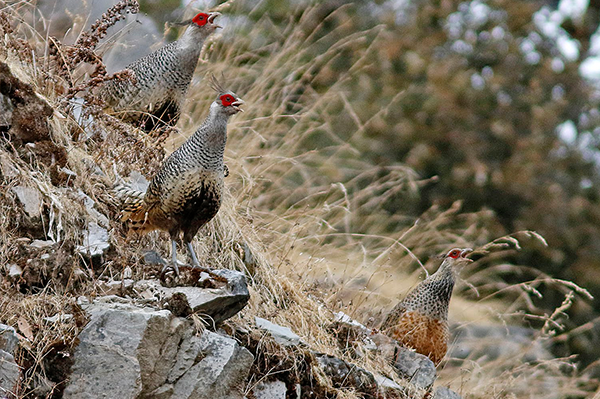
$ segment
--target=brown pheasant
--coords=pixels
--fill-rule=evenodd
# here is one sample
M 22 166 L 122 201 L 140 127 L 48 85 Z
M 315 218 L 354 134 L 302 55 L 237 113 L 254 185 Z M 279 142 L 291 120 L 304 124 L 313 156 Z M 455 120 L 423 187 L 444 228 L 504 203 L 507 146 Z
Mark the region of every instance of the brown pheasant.
M 419 353 L 428 356 L 436 366 L 441 362 L 447 351 L 449 338 L 448 317 L 448 311 L 449 303 L 455 282 L 454 267 L 473 261 L 465 257 L 473 251 L 468 247 L 467 249 L 452 249 L 445 256 L 440 268 L 414 288 L 388 315 L 381 327 L 382 332 L 397 340 L 403 346 L 414 349 Z
M 180 38 L 137 60 L 126 67 L 133 75 L 131 79 L 111 80 L 107 82 L 100 88 L 99 95 L 106 103 L 107 107 L 119 115 L 122 119 L 137 125 L 148 132 L 158 126 L 176 124 L 204 42 L 219 26 L 214 23 L 215 18 L 221 14 L 215 13 L 200 13 L 190 20 L 175 25 L 189 26 Z
M 188 140 L 169 156 L 152 180 L 146 192 L 140 192 L 124 186 L 115 187 L 117 198 L 123 201 L 122 220 L 128 223 L 130 232 L 142 233 L 158 229 L 169 232 L 172 241 L 171 264 L 176 274 L 179 274 L 176 256 L 176 242 L 183 232 L 183 241 L 189 250 L 193 267 L 201 268 L 191 243 L 198 230 L 213 218 L 220 208 L 223 188 L 224 168 L 223 158 L 227 132 L 227 122 L 232 115 L 242 111 L 240 107 L 244 102 L 232 92 L 223 89 L 213 77 L 213 87 L 219 94 L 210 107 L 209 115 L 198 129 Z M 167 265 L 161 270 L 164 275 Z

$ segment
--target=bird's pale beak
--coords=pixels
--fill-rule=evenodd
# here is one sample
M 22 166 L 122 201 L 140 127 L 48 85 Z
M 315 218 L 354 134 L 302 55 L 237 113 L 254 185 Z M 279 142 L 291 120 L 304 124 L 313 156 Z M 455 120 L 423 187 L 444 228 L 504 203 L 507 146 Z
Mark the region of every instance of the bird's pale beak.
M 243 100 L 239 99 L 238 99 L 236 101 L 231 104 L 237 112 L 244 112 L 242 111 L 244 110 L 239 107 L 245 103 Z
M 218 12 L 211 12 L 210 14 L 209 12 L 208 21 L 209 23 L 214 25 L 215 28 L 222 28 L 220 25 L 214 24 L 214 20 L 219 16 L 222 15 Z
M 472 262 L 473 260 L 469 258 L 466 257 L 473 252 L 473 249 L 469 248 L 465 248 L 461 253 L 460 257 L 463 258 L 468 261 Z

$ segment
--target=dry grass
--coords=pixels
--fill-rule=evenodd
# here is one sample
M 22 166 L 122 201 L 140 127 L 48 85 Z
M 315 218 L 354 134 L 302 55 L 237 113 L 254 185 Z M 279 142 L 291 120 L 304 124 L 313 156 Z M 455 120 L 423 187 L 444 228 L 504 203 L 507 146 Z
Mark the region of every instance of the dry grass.
M 246 271 L 252 282 L 250 304 L 229 324 L 251 326 L 255 315 L 292 328 L 313 350 L 334 355 L 390 377 L 395 375 L 385 360 L 364 350 L 364 356 L 352 356 L 340 348 L 327 328 L 339 309 L 370 327 L 376 327 L 383 314 L 422 277 L 424 268 L 431 272 L 437 267 L 420 261 L 456 245 L 477 247 L 482 257 L 464 271 L 452 304 L 451 317 L 456 323 L 512 324 L 534 319 L 541 326 L 531 345 L 547 346 L 555 336 L 563 334 L 561 322 L 573 301 L 582 301 L 590 294 L 570 283 L 557 281 L 536 271 L 502 262 L 521 245 L 543 245 L 541 238 L 526 232 L 488 243 L 494 237 L 493 216 L 487 212 L 463 213 L 458 202 L 449 209 L 430 208 L 417 222 L 386 210 L 387 202 L 414 195 L 422 185 L 429 183 L 401 164 L 373 166 L 360 157 L 369 125 L 379 118 L 361 121 L 344 94 L 349 81 L 369 81 L 365 71 L 382 38 L 383 27 L 346 34 L 343 23 L 338 30 L 322 35 L 319 28 L 328 19 L 343 17 L 344 7 L 318 21 L 319 7 L 310 7 L 287 26 L 277 28 L 266 15 L 250 26 L 226 26 L 222 37 L 215 36 L 205 48 L 196 76 L 225 73 L 227 85 L 246 101 L 245 112 L 231 121 L 225 160 L 232 174 L 226 180 L 228 193 L 216 219 L 199 234 L 194 244 L 201 261 L 212 266 Z M 57 188 L 51 181 L 43 164 L 19 157 L 8 142 L 1 147 L 2 173 L 0 233 L 0 262 L 6 266 L 14 262 L 24 244 L 19 238 L 33 235 L 32 231 L 22 228 L 25 218 L 11 187 L 22 185 L 40 190 L 43 200 L 43 232 L 48 239 L 81 244 L 83 227 L 90 221 L 102 222 L 84 207 L 80 192 L 94 200 L 96 210 L 107 217 L 113 249 L 99 265 L 86 260 L 65 262 L 65 273 L 73 277 L 59 281 L 50 277 L 45 288 L 15 294 L 15 283 L 3 278 L 1 288 L 0 321 L 20 328 L 22 334 L 31 326 L 25 353 L 32 360 L 31 379 L 54 343 L 72 340 L 80 327 L 74 322 L 43 325 L 42 318 L 73 311 L 74 296 L 96 294 L 95 280 L 108 277 L 119 278 L 125 267 L 130 267 L 136 280 L 156 273 L 138 262 L 143 248 L 169 253 L 166 235 L 155 232 L 136 242 L 125 242 L 108 189 L 118 179 L 136 171 L 150 177 L 164 155 L 192 133 L 203 118 L 214 96 L 206 79 L 193 85 L 179 128 L 166 145 L 108 117 L 97 119 L 97 134 L 88 139 L 63 102 L 73 87 L 85 89 L 93 69 L 83 63 L 72 70 L 51 59 L 50 42 L 43 31 L 34 29 L 32 19 L 40 17 L 26 1 L 9 6 L 0 2 L 3 24 L 14 30 L 1 38 L 0 61 L 8 63 L 16 76 L 33 86 L 56 110 L 50 121 L 53 141 L 68 150 L 68 168 L 77 174 L 65 185 Z M 477 358 L 447 362 L 437 384 L 450 386 L 467 398 L 584 397 L 596 387 L 577 368 L 573 359 L 552 359 L 527 363 L 515 355 L 495 359 Z M 535 305 L 539 284 L 550 284 L 566 296 L 563 306 L 548 316 Z M 351 66 L 331 82 L 332 69 L 342 49 L 353 53 Z M 522 284 L 507 283 L 503 276 L 516 271 L 524 277 Z M 221 4 L 219 12 L 235 11 L 245 4 L 231 1 Z M 352 391 L 331 389 L 340 398 L 358 398 Z M 352 131 L 338 131 L 342 118 Z M 267 339 L 260 339 L 261 345 L 276 352 Z M 268 373 L 251 379 L 249 388 Z M 299 354 L 281 354 L 295 361 Z M 319 50 L 323 43 L 330 43 L 326 51 Z M 383 107 L 382 114 L 393 110 Z

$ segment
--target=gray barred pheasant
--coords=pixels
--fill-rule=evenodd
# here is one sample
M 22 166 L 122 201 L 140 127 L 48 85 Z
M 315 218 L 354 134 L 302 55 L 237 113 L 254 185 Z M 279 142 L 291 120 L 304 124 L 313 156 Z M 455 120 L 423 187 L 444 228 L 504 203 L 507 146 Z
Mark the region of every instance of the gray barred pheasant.
M 179 274 L 176 257 L 176 241 L 183 232 L 183 240 L 189 251 L 193 266 L 201 268 L 191 243 L 198 230 L 216 215 L 220 207 L 224 181 L 224 163 L 223 158 L 227 132 L 227 122 L 232 115 L 242 111 L 240 107 L 244 102 L 232 92 L 223 90 L 213 77 L 213 88 L 220 94 L 211 105 L 208 117 L 190 138 L 168 157 L 152 180 L 145 194 L 122 186 L 115 188 L 117 196 L 123 203 L 121 220 L 128 223 L 130 232 L 142 233 L 158 229 L 169 232 L 172 243 L 171 263 L 175 273 Z M 168 267 L 166 264 L 161 273 L 163 274 Z
M 449 303 L 455 282 L 454 267 L 473 261 L 465 257 L 473 251 L 469 248 L 467 249 L 452 249 L 445 256 L 440 268 L 414 288 L 388 315 L 381 327 L 382 332 L 395 339 L 403 346 L 414 349 L 419 353 L 428 356 L 437 366 L 446 354 L 449 340 L 448 315 Z
M 99 91 L 99 95 L 113 112 L 118 113 L 122 119 L 139 126 L 148 132 L 158 126 L 176 124 L 204 42 L 207 37 L 220 27 L 214 23 L 215 18 L 221 14 L 215 13 L 200 13 L 190 20 L 176 24 L 188 26 L 183 35 L 176 41 L 172 42 L 153 52 L 137 60 L 126 67 L 133 74 L 132 78 L 120 80 L 116 79 L 106 82 Z

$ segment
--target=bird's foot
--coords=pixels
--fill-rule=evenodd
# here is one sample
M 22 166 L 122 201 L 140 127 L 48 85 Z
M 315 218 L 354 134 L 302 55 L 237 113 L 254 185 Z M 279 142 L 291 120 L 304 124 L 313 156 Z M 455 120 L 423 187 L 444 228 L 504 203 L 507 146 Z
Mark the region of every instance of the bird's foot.
M 171 285 L 180 275 L 179 266 L 175 263 L 168 263 L 163 266 L 159 276 L 161 281 L 167 285 Z
M 228 284 L 228 279 L 214 272 L 213 269 L 201 266 L 198 264 L 193 264 L 191 270 L 191 272 L 196 285 L 203 287 L 210 287 L 208 286 L 216 287 L 215 282 L 218 282 Z

